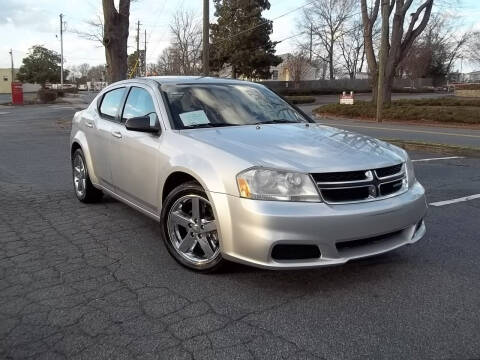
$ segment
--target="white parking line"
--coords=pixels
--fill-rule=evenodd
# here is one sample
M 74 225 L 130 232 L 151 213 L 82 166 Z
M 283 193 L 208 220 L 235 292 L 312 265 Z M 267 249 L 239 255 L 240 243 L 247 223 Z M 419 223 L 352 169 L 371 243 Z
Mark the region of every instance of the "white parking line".
M 450 156 L 452 157 L 448 157 L 430 158 L 420 159 L 412 160 L 412 162 L 421 162 L 432 161 L 443 160 L 456 159 L 460 159 L 465 157 L 459 156 Z
M 47 106 L 52 109 L 58 110 L 61 109 L 69 109 L 69 110 L 73 109 L 73 106 L 66 106 L 52 105 Z
M 467 196 L 455 199 L 448 200 L 430 203 L 429 205 L 437 207 L 451 204 L 461 202 L 463 202 L 480 198 L 480 194 L 476 194 L 468 196 Z
M 11 113 L 9 112 L 0 112 L 0 115 L 5 115 Z

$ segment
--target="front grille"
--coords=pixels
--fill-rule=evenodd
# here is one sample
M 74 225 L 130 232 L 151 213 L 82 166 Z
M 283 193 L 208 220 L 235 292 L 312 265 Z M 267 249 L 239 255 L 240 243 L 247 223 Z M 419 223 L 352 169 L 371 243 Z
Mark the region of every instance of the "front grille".
M 398 164 L 396 165 L 387 167 L 376 169 L 375 170 L 376 175 L 380 178 L 382 178 L 394 175 L 398 173 L 402 170 L 402 165 L 404 164 Z
M 406 176 L 405 169 L 403 164 L 396 164 L 396 165 L 380 168 L 357 171 L 318 173 L 312 174 L 312 177 L 316 183 L 324 201 L 328 203 L 344 203 L 366 201 L 372 200 L 394 195 L 401 192 L 406 189 Z
M 317 245 L 306 245 L 282 244 L 278 244 L 273 247 L 272 254 L 272 258 L 276 260 L 302 260 L 319 258 L 321 254 Z
M 341 172 L 323 173 L 311 174 L 316 182 L 331 182 L 354 181 L 367 180 L 366 171 L 351 171 L 349 172 Z
M 344 189 L 343 188 L 337 189 L 322 189 L 322 195 L 325 201 L 330 202 L 339 202 L 356 201 L 360 201 L 369 197 L 369 188 L 365 186 L 360 187 L 356 187 Z
M 383 242 L 400 234 L 402 230 L 386 234 L 363 239 L 346 241 L 336 243 L 336 247 L 338 251 L 346 250 L 364 246 L 372 245 Z
M 387 196 L 395 193 L 401 189 L 403 185 L 403 179 L 399 179 L 391 182 L 385 183 L 380 185 L 380 195 L 383 196 Z

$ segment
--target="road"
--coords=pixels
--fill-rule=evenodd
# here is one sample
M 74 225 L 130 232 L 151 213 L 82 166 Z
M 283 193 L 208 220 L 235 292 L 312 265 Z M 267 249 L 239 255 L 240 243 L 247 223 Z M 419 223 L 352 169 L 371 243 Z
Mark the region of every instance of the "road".
M 478 230 L 480 199 L 430 208 L 426 221 L 429 232 L 421 242 L 385 255 L 340 266 L 310 270 L 273 272 L 232 264 L 219 274 L 200 275 L 179 267 L 159 240 L 158 224 L 110 197 L 95 205 L 83 205 L 74 198 L 68 156 L 68 122 L 74 111 L 72 107 L 55 105 L 11 108 L 0 116 L 0 345 L 0 358 L 13 359 L 117 359 L 265 359 L 472 359 L 480 357 L 480 249 Z M 456 158 L 415 162 L 416 175 L 425 186 L 430 203 L 480 193 L 480 159 Z M 431 158 L 431 154 L 411 153 L 416 160 Z
M 457 128 L 422 125 L 417 125 L 387 122 L 380 124 L 370 121 L 328 118 L 315 119 L 323 124 L 361 133 L 372 137 L 384 139 L 396 139 L 459 146 L 478 148 L 480 149 L 480 129 Z M 323 96 L 318 96 L 315 104 L 300 105 L 301 109 L 314 119 L 313 109 L 317 108 L 322 105 L 338 102 L 338 95 L 325 95 Z M 423 94 L 393 94 L 393 99 L 414 98 L 432 98 L 446 96 L 445 94 L 431 93 Z M 371 99 L 371 94 L 357 94 L 356 99 L 367 101 Z

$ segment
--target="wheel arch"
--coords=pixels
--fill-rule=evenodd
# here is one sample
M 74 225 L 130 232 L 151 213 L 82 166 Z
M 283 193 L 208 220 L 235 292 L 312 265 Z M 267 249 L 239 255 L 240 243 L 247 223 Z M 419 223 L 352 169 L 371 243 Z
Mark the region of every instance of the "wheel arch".
M 90 150 L 84 133 L 78 131 L 75 137 L 71 140 L 70 151 L 70 157 L 72 161 L 73 155 L 77 149 L 81 149 L 84 155 L 86 163 L 89 176 L 93 184 L 98 184 L 98 180 L 95 174 Z
M 180 185 L 188 182 L 192 182 L 192 181 L 197 183 L 204 188 L 205 192 L 207 189 L 205 186 L 196 176 L 185 170 L 177 169 L 169 174 L 165 180 L 161 192 L 161 201 L 163 205 L 163 203 L 170 192 Z

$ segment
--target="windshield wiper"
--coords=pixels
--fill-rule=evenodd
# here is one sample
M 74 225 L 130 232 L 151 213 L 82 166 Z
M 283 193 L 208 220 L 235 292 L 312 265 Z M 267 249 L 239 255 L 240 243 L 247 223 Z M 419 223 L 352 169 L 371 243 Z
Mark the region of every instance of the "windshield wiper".
M 271 120 L 260 122 L 258 122 L 254 125 L 270 124 L 274 124 L 291 123 L 299 123 L 299 121 L 288 120 L 284 119 L 273 119 L 275 120 Z
M 221 123 L 209 123 L 205 124 L 198 124 L 186 126 L 184 126 L 184 129 L 206 128 L 219 127 L 236 126 L 239 124 Z

